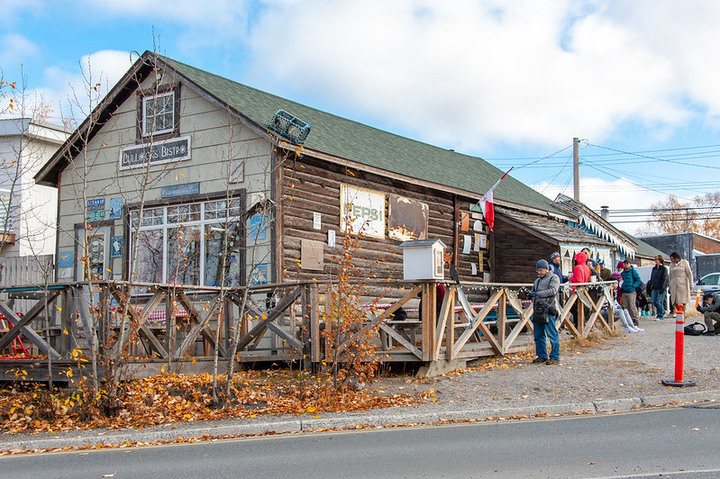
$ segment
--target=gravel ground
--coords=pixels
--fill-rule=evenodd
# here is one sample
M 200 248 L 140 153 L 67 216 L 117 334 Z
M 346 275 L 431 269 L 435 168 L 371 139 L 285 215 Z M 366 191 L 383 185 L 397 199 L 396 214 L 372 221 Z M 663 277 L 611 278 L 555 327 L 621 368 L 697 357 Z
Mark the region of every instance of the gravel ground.
M 675 380 L 675 320 L 671 317 L 658 321 L 643 317 L 639 323 L 644 332 L 599 339 L 584 348 L 567 334 L 561 334 L 561 356 L 559 365 L 531 364 L 532 355 L 524 354 L 502 359 L 495 358 L 481 361 L 476 370 L 472 368 L 459 374 L 451 373 L 439 378 L 404 380 L 405 384 L 397 386 L 398 379 L 382 379 L 374 385 L 392 392 L 419 392 L 433 387 L 437 400 L 432 407 L 468 409 L 481 407 L 520 408 L 531 405 L 632 398 L 670 394 L 674 391 L 720 390 L 720 336 L 685 336 L 684 367 L 684 380 L 696 383 L 694 388 L 670 388 L 663 385 L 660 380 Z M 687 318 L 686 324 L 703 319 L 697 316 Z

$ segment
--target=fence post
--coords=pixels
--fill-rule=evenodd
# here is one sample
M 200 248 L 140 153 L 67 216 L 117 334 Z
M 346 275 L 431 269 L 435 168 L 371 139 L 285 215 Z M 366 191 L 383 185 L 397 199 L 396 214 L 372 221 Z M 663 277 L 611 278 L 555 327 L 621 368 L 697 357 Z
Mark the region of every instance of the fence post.
M 435 353 L 436 335 L 436 304 L 437 300 L 436 291 L 436 285 L 433 281 L 432 283 L 424 283 L 422 287 L 422 315 L 421 319 L 422 323 L 422 351 L 423 361 L 433 361 L 438 359 Z

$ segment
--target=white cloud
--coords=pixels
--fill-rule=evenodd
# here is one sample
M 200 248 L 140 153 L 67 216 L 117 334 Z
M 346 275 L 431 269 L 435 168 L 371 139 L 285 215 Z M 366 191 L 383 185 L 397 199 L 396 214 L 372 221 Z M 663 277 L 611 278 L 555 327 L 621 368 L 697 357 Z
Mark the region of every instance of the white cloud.
M 60 123 L 72 118 L 78 121 L 82 121 L 97 103 L 129 69 L 136 57 L 131 58 L 131 54 L 127 52 L 105 50 L 83 56 L 79 62 L 77 70 L 71 72 L 52 66 L 44 70 L 40 83 L 45 86 L 29 90 L 25 94 L 25 112 L 15 112 L 24 116 L 29 116 L 37 104 L 43 102 L 53 110 L 50 122 Z
M 481 151 L 494 143 L 557 145 L 579 135 L 600 142 L 613 133 L 623 121 L 634 121 L 662 132 L 686 122 L 706 108 L 710 119 L 720 112 L 720 91 L 717 87 L 720 65 L 712 59 L 720 38 L 717 21 L 720 16 L 720 3 L 696 1 L 691 5 L 667 0 L 587 2 L 523 0 L 513 2 L 457 0 L 449 3 L 426 0 L 365 1 L 267 1 L 252 31 L 252 73 L 264 88 L 301 95 L 316 105 L 319 99 L 332 111 L 350 111 L 416 137 L 468 151 Z
M 628 213 L 620 214 L 620 210 L 637 209 L 649 209 L 652 204 L 665 200 L 666 195 L 643 188 L 624 178 L 613 181 L 607 181 L 603 179 L 592 177 L 580 177 L 580 200 L 592 210 L 599 212 L 602 206 L 608 206 L 610 214 L 609 219 L 615 226 L 632 234 L 644 225 L 649 216 L 638 214 L 629 218 Z M 573 185 L 563 188 L 556 185 L 542 183 L 531 186 L 552 200 L 560 193 L 573 198 Z M 638 220 L 638 223 L 626 223 L 631 220 Z
M 29 57 L 37 55 L 39 51 L 39 47 L 32 41 L 19 34 L 8 33 L 4 35 L 0 36 L 0 61 L 7 81 L 9 76 L 19 69 L 22 62 Z

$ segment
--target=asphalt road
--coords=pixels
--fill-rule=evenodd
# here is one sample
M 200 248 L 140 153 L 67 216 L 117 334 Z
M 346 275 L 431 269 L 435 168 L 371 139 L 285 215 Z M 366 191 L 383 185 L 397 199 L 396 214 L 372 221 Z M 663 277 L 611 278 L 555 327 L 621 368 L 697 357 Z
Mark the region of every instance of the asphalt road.
M 720 406 L 709 404 L 696 407 L 680 407 L 604 415 L 592 415 L 532 420 L 476 423 L 390 429 L 372 429 L 344 432 L 293 434 L 201 443 L 11 456 L 0 458 L 0 476 L 17 478 L 112 478 L 283 477 L 303 478 L 348 477 L 482 477 L 505 478 L 650 477 L 720 478 Z

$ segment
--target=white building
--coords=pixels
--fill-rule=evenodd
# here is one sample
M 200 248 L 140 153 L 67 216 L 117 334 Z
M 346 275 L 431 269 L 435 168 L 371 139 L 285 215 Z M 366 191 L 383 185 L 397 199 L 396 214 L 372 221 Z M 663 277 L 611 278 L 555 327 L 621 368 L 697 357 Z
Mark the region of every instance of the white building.
M 61 126 L 37 122 L 28 118 L 0 119 L 0 258 L 54 254 L 56 238 L 57 192 L 55 188 L 35 184 L 34 176 L 41 166 L 45 164 L 69 135 L 69 131 Z

